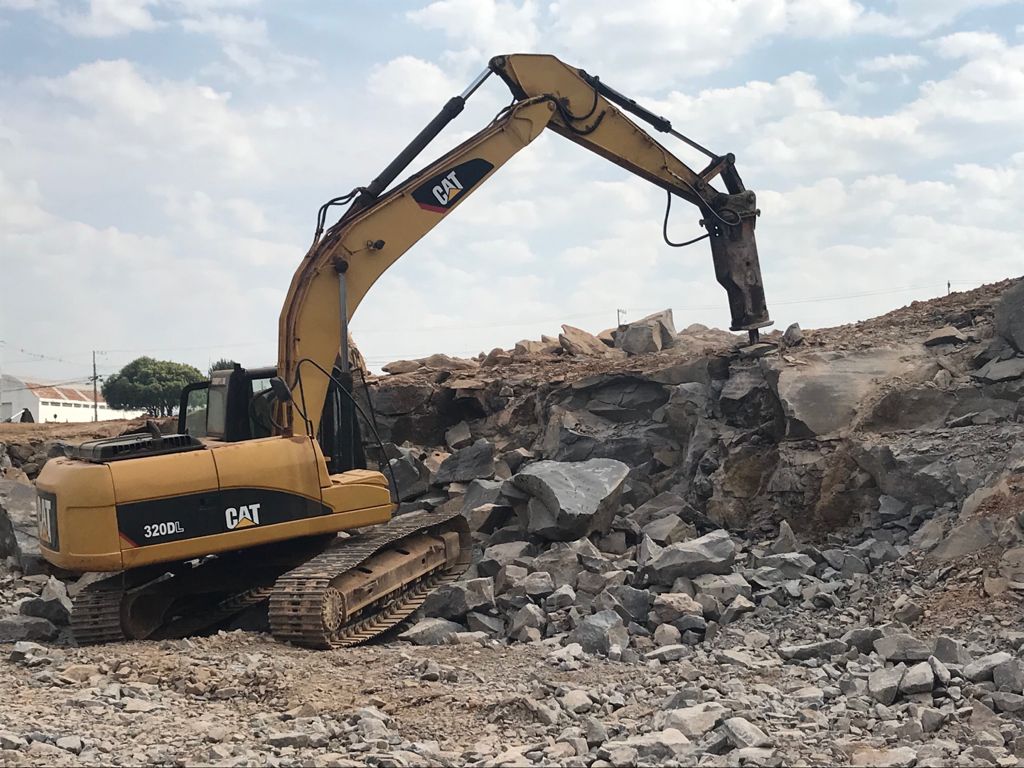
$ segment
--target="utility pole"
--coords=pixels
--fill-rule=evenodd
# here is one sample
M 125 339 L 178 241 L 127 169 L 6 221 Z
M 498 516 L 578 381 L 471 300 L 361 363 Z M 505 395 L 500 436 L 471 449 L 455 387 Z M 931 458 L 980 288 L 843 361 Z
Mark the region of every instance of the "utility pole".
M 624 318 L 627 313 L 627 309 L 617 309 L 617 326 L 621 325 Z
M 950 295 L 951 293 L 951 282 L 949 281 L 947 281 L 947 295 Z
M 96 363 L 96 351 L 92 350 L 92 372 L 93 394 L 94 423 L 98 421 L 98 400 L 97 383 L 98 381 Z

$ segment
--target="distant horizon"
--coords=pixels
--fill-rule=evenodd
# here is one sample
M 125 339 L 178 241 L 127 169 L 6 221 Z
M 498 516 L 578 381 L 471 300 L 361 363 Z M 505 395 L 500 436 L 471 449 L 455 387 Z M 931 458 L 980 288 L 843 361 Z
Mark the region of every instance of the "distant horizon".
M 947 293 L 940 296 L 934 296 L 929 299 L 916 299 L 910 302 L 884 310 L 878 314 L 830 326 L 821 326 L 817 327 L 800 325 L 802 331 L 819 331 L 832 329 L 875 319 L 896 311 L 910 307 L 914 302 L 929 301 L 945 297 Z M 472 359 L 480 355 L 486 355 L 489 351 L 499 347 L 495 345 L 487 349 L 483 349 L 469 356 L 452 355 L 442 350 L 438 350 L 413 358 L 393 358 L 382 363 L 369 366 L 374 375 L 388 375 L 381 370 L 384 365 L 401 360 L 412 360 L 425 358 L 433 354 L 448 354 L 452 357 L 460 357 L 464 359 Z M 92 388 L 91 380 L 85 379 L 58 382 L 36 381 L 4 370 L 3 376 L 17 379 L 26 384 L 31 383 L 47 386 L 66 386 L 73 387 L 80 385 Z M 978 285 L 971 288 L 964 288 L 960 290 L 952 290 L 949 295 L 960 293 L 968 293 L 1005 282 L 1022 279 L 1024 275 L 1017 275 Z M 739 332 L 731 331 L 727 328 L 717 327 L 699 323 L 692 323 L 688 325 L 704 325 L 711 330 L 719 330 L 735 334 L 740 339 L 746 332 Z M 237 361 L 245 367 L 252 368 L 274 366 L 276 361 L 246 364 L 245 361 Z M 781 333 L 785 331 L 787 326 L 780 327 L 777 323 L 770 327 L 761 330 L 766 334 L 776 329 Z M 609 326 L 597 330 L 583 329 L 594 335 L 615 326 Z M 543 335 L 557 336 L 560 331 L 560 325 L 559 328 Z M 687 327 L 680 327 L 677 323 L 677 334 L 685 331 Z M 362 354 L 363 350 L 359 344 L 359 340 L 355 339 L 356 346 Z M 208 371 L 208 366 L 204 367 L 196 366 L 202 372 Z M 510 351 L 514 346 L 513 344 L 502 348 Z M 628 324 L 631 320 L 625 320 L 623 324 Z M 181 360 L 173 360 L 176 362 L 188 362 Z M 137 356 L 146 356 L 146 352 Z M 159 358 L 171 360 L 174 358 Z M 639 316 L 633 320 L 639 320 Z M 151 357 L 156 356 L 149 353 Z

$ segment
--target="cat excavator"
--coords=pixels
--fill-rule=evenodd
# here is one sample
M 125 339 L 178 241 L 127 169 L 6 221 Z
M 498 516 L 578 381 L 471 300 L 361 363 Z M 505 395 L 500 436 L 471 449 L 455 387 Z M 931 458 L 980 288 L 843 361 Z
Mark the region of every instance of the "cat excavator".
M 675 130 L 671 124 L 589 74 L 548 55 L 520 54 L 495 57 L 461 95 L 455 97 L 371 183 L 325 203 L 319 211 L 314 241 L 294 275 L 279 320 L 279 360 L 274 368 L 222 370 L 183 391 L 177 434 L 163 434 L 157 429 L 84 443 L 47 463 L 37 479 L 39 537 L 45 559 L 71 573 L 108 573 L 79 590 L 73 600 L 72 629 L 78 644 L 184 636 L 226 625 L 243 612 L 262 614 L 275 638 L 315 649 L 363 643 L 405 620 L 438 585 L 457 579 L 470 562 L 471 540 L 465 517 L 456 512 L 419 512 L 395 516 L 397 491 L 382 472 L 368 469 L 358 417 L 376 434 L 355 393 L 348 328 L 351 317 L 377 278 L 547 128 L 667 191 L 665 238 L 672 199 L 677 196 L 699 208 L 717 279 L 727 293 L 733 331 L 746 330 L 755 342 L 759 328 L 769 325 L 754 234 L 757 211 L 754 192 L 745 189 L 730 154 L 717 155 Z M 405 180 L 392 184 L 492 74 L 504 81 L 514 98 L 484 129 Z M 696 172 L 651 136 L 641 124 L 682 142 L 709 158 L 704 168 Z M 336 223 L 326 227 L 331 207 L 348 205 Z

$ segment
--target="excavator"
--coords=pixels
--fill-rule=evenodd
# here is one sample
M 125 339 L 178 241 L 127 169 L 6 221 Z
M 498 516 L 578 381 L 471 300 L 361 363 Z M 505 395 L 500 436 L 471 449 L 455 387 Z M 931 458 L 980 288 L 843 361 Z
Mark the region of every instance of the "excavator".
M 671 246 L 709 239 L 716 278 L 727 293 L 733 331 L 745 330 L 755 342 L 760 328 L 770 325 L 754 234 L 757 211 L 754 193 L 744 188 L 731 154 L 716 155 L 598 78 L 548 55 L 516 54 L 495 57 L 462 94 L 453 98 L 370 184 L 328 201 L 319 210 L 314 241 L 293 276 L 280 317 L 278 362 L 273 368 L 222 370 L 182 391 L 177 434 L 161 434 L 158 429 L 82 443 L 47 463 L 37 479 L 39 537 L 45 559 L 66 572 L 99 574 L 73 598 L 72 629 L 78 644 L 186 636 L 228 624 L 244 612 L 261 612 L 276 640 L 325 650 L 366 642 L 405 620 L 435 588 L 458 577 L 470 563 L 472 537 L 460 512 L 417 512 L 395 516 L 397 491 L 382 472 L 368 469 L 359 418 L 375 434 L 372 422 L 356 397 L 348 329 L 353 314 L 377 278 L 547 128 L 667 191 L 664 239 Z M 510 88 L 513 100 L 486 127 L 423 169 L 392 185 L 492 74 Z M 698 207 L 705 234 L 686 243 L 671 243 L 666 230 L 674 196 Z M 641 123 L 682 142 L 709 158 L 705 168 L 696 172 L 651 136 Z M 334 225 L 326 226 L 331 207 L 348 205 Z M 711 185 L 720 178 L 724 192 Z

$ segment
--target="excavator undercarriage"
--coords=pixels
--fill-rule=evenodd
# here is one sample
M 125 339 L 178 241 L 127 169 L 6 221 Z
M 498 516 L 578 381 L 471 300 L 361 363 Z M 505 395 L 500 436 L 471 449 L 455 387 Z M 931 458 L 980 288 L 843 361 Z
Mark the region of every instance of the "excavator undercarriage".
M 460 514 L 414 513 L 368 531 L 351 535 L 308 538 L 234 552 L 168 568 L 156 567 L 126 571 L 89 584 L 74 598 L 71 622 L 75 640 L 82 645 L 128 640 L 181 638 L 215 629 L 256 608 L 269 619 L 269 629 L 277 639 L 312 648 L 344 647 L 368 641 L 407 618 L 433 589 L 458 578 L 468 565 L 471 551 L 468 525 Z

